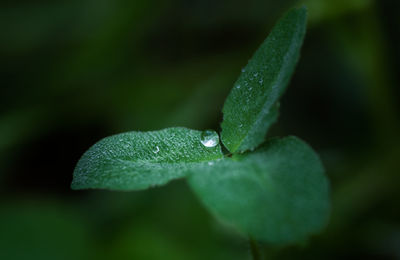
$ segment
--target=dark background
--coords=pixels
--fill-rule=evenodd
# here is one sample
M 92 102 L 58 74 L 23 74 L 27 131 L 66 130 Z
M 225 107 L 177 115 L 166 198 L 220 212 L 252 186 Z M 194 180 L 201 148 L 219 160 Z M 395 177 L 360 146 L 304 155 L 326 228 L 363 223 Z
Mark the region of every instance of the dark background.
M 309 9 L 309 26 L 300 61 L 292 81 L 281 103 L 281 117 L 268 135 L 274 136 L 297 135 L 313 146 L 321 155 L 331 182 L 333 210 L 329 226 L 304 245 L 286 248 L 263 246 L 267 259 L 400 259 L 400 133 L 399 128 L 400 0 L 337 0 L 275 1 L 258 0 L 236 1 L 188 0 L 72 0 L 65 1 L 21 0 L 0 2 L 0 73 L 1 77 L 0 100 L 0 259 L 250 259 L 248 241 L 217 221 L 200 205 L 183 180 L 173 182 L 161 188 L 138 192 L 73 191 L 69 188 L 75 163 L 86 149 L 101 138 L 112 134 L 134 130 L 154 130 L 174 126 L 183 126 L 196 129 L 218 129 L 224 100 L 242 68 L 267 35 L 274 23 L 287 9 L 296 4 L 305 3 Z

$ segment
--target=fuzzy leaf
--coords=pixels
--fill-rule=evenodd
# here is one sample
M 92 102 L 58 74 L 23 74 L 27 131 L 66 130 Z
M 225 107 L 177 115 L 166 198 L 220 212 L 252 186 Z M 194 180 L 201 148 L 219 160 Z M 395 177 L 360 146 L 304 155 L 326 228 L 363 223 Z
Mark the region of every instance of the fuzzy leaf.
M 277 23 L 270 34 L 251 59 L 243 70 L 225 102 L 223 109 L 223 117 L 221 138 L 223 143 L 231 153 L 241 152 L 255 148 L 262 143 L 269 128 L 276 121 L 278 114 L 278 100 L 284 92 L 288 84 L 297 62 L 305 33 L 307 12 L 304 8 L 294 9 L 290 11 L 282 18 Z
M 160 131 L 144 132 L 128 132 L 108 137 L 101 140 L 89 149 L 82 157 L 75 168 L 73 181 L 71 187 L 74 189 L 80 189 L 95 188 L 117 190 L 139 190 L 148 188 L 152 186 L 165 184 L 171 180 L 184 177 L 188 169 L 198 164 L 202 164 L 206 162 L 218 159 L 223 157 L 219 143 L 213 147 L 206 147 L 201 142 L 201 131 L 197 131 L 184 128 L 169 128 Z
M 188 178 L 189 184 L 206 207 L 217 217 L 231 224 L 244 234 L 261 241 L 278 244 L 291 244 L 305 239 L 310 235 L 316 233 L 326 224 L 329 213 L 329 185 L 320 160 L 314 151 L 309 146 L 299 139 L 294 137 L 289 137 L 281 139 L 273 139 L 252 153 L 237 154 L 232 157 L 214 162 L 212 166 L 192 171 Z

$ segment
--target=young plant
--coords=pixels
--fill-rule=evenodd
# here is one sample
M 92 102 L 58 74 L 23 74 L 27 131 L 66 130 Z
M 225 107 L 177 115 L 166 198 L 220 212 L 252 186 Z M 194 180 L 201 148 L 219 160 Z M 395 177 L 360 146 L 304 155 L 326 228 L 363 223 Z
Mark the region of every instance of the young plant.
M 94 145 L 82 156 L 75 168 L 72 189 L 85 189 L 92 188 L 129 191 L 140 190 L 165 184 L 174 179 L 186 178 L 191 188 L 209 211 L 218 218 L 234 226 L 243 234 L 255 240 L 276 244 L 292 244 L 306 239 L 323 228 L 327 221 L 329 213 L 329 185 L 320 159 L 311 147 L 297 137 L 273 138 L 264 142 L 267 131 L 272 124 L 276 122 L 278 116 L 279 100 L 287 86 L 298 59 L 306 28 L 306 8 L 291 9 L 276 25 L 269 36 L 256 52 L 238 78 L 224 105 L 221 137 L 222 145 L 217 133 L 211 130 L 199 131 L 178 127 L 149 132 L 129 132 L 111 136 L 103 139 Z M 228 152 L 224 154 L 220 149 L 223 144 Z

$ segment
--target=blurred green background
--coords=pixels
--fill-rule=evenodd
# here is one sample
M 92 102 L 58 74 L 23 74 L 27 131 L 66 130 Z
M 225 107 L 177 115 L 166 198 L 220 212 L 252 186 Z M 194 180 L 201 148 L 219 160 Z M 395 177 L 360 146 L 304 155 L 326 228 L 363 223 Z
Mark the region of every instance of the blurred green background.
M 282 248 L 262 245 L 266 259 L 400 259 L 400 127 L 400 73 L 400 1 L 396 0 L 249 0 L 245 1 L 177 0 L 100 0 L 38 1 L 19 0 L 0 2 L 0 54 L 1 60 L 0 117 L 0 259 L 251 259 L 249 245 L 245 239 L 210 216 L 182 180 L 160 188 L 141 192 L 73 191 L 69 188 L 75 164 L 86 149 L 101 138 L 116 133 L 134 130 L 153 130 L 173 126 L 182 126 L 198 129 L 218 129 L 224 100 L 242 68 L 267 35 L 276 20 L 291 6 L 304 3 L 309 7 L 309 25 L 301 59 L 290 86 L 281 103 L 281 117 L 268 135 L 297 135 L 313 146 L 321 155 L 331 182 L 333 210 L 329 226 L 304 245 Z

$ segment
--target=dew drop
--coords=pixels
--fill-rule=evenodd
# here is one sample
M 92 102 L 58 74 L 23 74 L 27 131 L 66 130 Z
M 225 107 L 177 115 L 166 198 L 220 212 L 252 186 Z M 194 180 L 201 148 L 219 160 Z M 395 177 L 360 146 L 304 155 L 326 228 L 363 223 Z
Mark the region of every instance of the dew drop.
M 159 147 L 159 146 L 157 146 L 153 149 L 153 153 L 157 154 L 160 150 Z
M 201 133 L 201 143 L 206 147 L 215 147 L 219 142 L 219 138 L 218 134 L 214 131 L 210 130 L 206 130 Z
M 238 85 L 236 87 L 237 89 L 241 89 L 239 88 L 242 86 Z
M 262 86 L 263 82 L 263 79 L 260 79 L 259 81 L 259 85 L 260 83 Z
M 213 162 L 208 162 L 208 166 L 209 164 L 210 166 L 214 164 Z
M 242 67 L 241 72 L 245 72 L 246 71 L 244 67 L 243 69 Z

